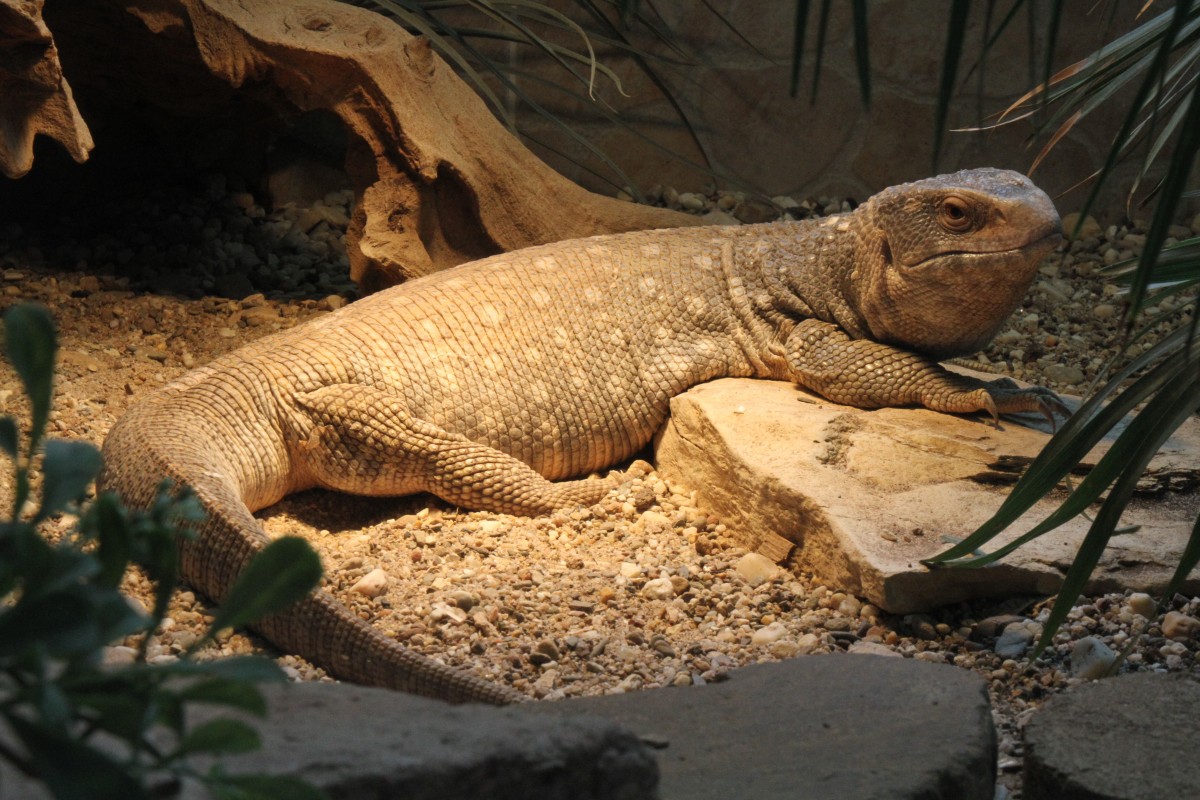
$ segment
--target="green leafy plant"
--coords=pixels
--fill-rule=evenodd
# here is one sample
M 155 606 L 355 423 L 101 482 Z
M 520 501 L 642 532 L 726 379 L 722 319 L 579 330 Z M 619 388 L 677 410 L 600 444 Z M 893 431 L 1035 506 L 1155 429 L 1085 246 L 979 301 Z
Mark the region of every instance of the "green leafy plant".
M 1129 303 L 1122 352 L 1141 344 L 1163 322 L 1173 323 L 1173 331 L 1125 364 L 1113 359 L 1107 380 L 1054 436 L 993 517 L 963 541 L 927 562 L 931 565 L 984 566 L 1102 502 L 1063 583 L 1036 650 L 1046 648 L 1082 591 L 1115 531 L 1143 470 L 1170 435 L 1200 409 L 1200 341 L 1197 336 L 1197 288 L 1200 284 L 1200 237 L 1167 245 L 1168 235 L 1200 149 L 1200 13 L 1190 1 L 1183 1 L 1049 79 L 1013 107 L 1044 105 L 1051 110 L 1039 131 L 1050 138 L 1039 160 L 1060 137 L 1097 107 L 1116 101 L 1116 89 L 1141 80 L 1084 209 L 1085 214 L 1117 162 L 1142 150 L 1141 180 L 1147 180 L 1158 159 L 1168 159 L 1154 190 L 1157 203 L 1140 259 L 1114 265 L 1107 272 L 1124 286 Z M 1103 458 L 1054 513 L 1016 540 L 988 554 L 971 556 L 1057 486 L 1093 446 L 1132 412 L 1133 418 Z M 1200 521 L 1198 517 L 1165 592 L 1160 610 L 1200 561 Z M 1062 5 L 1055 4 L 1056 21 Z
M 203 516 L 198 502 L 185 494 L 174 497 L 165 483 L 150 509 L 133 513 L 108 492 L 87 503 L 83 499 L 101 464 L 100 453 L 88 443 L 45 438 L 50 413 L 56 338 L 51 316 L 41 307 L 19 304 L 4 315 L 5 350 L 28 395 L 32 421 L 24 436 L 13 417 L 0 417 L 0 448 L 12 463 L 14 495 L 10 513 L 0 518 L 0 758 L 24 775 L 43 783 L 57 798 L 126 799 L 172 796 L 189 780 L 205 786 L 216 798 L 319 798 L 322 794 L 294 777 L 229 774 L 218 764 L 201 770 L 194 760 L 255 749 L 260 743 L 254 727 L 238 719 L 217 717 L 191 725 L 188 713 L 200 704 L 263 715 L 267 709 L 257 683 L 284 679 L 275 663 L 258 657 L 200 661 L 194 657 L 219 632 L 284 607 L 308 593 L 320 578 L 320 561 L 303 540 L 281 539 L 268 546 L 247 568 L 231 596 L 255 595 L 252 609 L 226 603 L 205 635 L 175 662 L 159 666 L 145 663 L 148 639 L 162 622 L 177 579 L 177 542 Z M 156 586 L 154 607 L 148 614 L 136 608 L 119 591 L 120 581 L 131 564 L 140 565 Z M 137 661 L 121 667 L 103 664 L 103 646 L 141 634 Z M 77 522 L 58 544 L 49 543 L 38 528 L 58 514 L 77 514 Z M 39 472 L 40 500 L 31 501 Z

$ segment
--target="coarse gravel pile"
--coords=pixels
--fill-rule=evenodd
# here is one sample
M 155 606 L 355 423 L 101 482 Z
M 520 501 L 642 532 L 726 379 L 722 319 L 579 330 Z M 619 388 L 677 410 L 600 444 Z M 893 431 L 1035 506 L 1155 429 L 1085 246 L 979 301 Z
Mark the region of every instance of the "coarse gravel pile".
M 1026 657 L 1048 612 L 1041 598 L 955 605 L 933 613 L 895 617 L 806 575 L 793 575 L 736 545 L 723 523 L 698 505 L 689 487 L 669 484 L 648 467 L 635 466 L 632 479 L 591 508 L 534 519 L 459 511 L 431 498 L 362 499 L 315 491 L 295 495 L 260 514 L 269 535 L 303 535 L 323 554 L 329 591 L 405 645 L 542 699 L 720 681 L 731 668 L 748 663 L 817 654 L 863 653 L 955 664 L 987 678 L 1000 737 L 1000 792 L 1019 797 L 1021 726 L 1046 696 L 1102 672 L 1126 644 L 1135 643 L 1120 669 L 1183 672 L 1200 677 L 1200 598 L 1178 596 L 1167 601 L 1172 613 L 1155 623 L 1151 597 L 1114 593 L 1082 600 L 1048 652 L 1032 663 Z M 215 175 L 195 187 L 157 187 L 109 215 L 93 234 L 65 218 L 37 224 L 0 223 L 0 308 L 29 299 L 51 307 L 60 324 L 62 349 L 51 435 L 100 442 L 132 399 L 237 346 L 339 307 L 352 295 L 342 239 L 352 197 L 336 191 L 311 208 L 266 209 Z M 1119 295 L 1096 269 L 1137 253 L 1144 238 L 1144 224 L 1101 226 L 1087 219 L 1079 237 L 1048 258 L 1030 295 L 989 349 L 971 359 L 978 365 L 1067 392 L 1081 392 L 1112 355 L 1123 310 Z M 197 639 L 210 611 L 192 592 L 182 591 L 149 649 L 151 661 L 170 661 Z M 659 203 L 707 215 L 713 222 L 764 221 L 772 207 L 733 193 L 708 197 L 665 189 L 651 194 Z M 794 218 L 849 209 L 843 199 L 774 200 Z M 205 656 L 264 651 L 261 640 L 238 633 L 224 635 Z M 0 411 L 24 411 L 10 367 L 0 366 Z M 279 660 L 294 679 L 328 680 L 321 671 L 291 655 Z M 152 587 L 137 574 L 125 581 L 131 595 L 149 605 Z M 134 657 L 132 641 L 110 649 L 114 662 Z M 1 475 L 0 500 L 12 489 Z M 1180 226 L 1172 235 L 1200 233 Z

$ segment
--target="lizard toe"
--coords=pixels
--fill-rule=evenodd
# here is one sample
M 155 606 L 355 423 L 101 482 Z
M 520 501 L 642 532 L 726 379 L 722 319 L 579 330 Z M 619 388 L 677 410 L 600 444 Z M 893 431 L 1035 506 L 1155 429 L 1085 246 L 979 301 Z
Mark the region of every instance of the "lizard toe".
M 646 461 L 641 459 L 636 459 L 630 463 L 629 467 L 624 472 L 625 476 L 630 479 L 635 479 L 642 478 L 654 471 L 653 465 Z

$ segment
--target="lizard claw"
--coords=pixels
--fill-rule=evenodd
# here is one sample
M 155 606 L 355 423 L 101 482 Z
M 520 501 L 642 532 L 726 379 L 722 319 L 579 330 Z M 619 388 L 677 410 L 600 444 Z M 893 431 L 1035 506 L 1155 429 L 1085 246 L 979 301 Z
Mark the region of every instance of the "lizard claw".
M 996 420 L 996 410 L 1002 413 L 1038 412 L 1048 421 L 1053 433 L 1057 431 L 1058 417 L 1069 418 L 1073 413 L 1069 406 L 1053 391 L 1041 386 L 1022 388 L 1009 378 L 1000 378 L 987 384 L 987 392 L 993 400 L 992 406 L 984 409 L 990 411 Z

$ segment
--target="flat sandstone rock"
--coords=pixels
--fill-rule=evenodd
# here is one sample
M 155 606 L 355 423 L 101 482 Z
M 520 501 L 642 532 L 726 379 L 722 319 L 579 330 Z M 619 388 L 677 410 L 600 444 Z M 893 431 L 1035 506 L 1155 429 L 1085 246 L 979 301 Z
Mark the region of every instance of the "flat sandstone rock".
M 1006 419 L 998 430 L 984 417 L 964 417 L 917 409 L 862 410 L 834 404 L 785 382 L 726 379 L 700 385 L 672 400 L 670 421 L 656 443 L 657 468 L 666 477 L 698 492 L 698 501 L 718 516 L 745 546 L 815 575 L 820 580 L 863 597 L 893 613 L 910 613 L 974 597 L 1055 593 L 1090 523 L 1081 516 L 1009 555 L 1001 564 L 983 569 L 927 569 L 920 563 L 973 531 L 999 507 L 1017 474 L 1004 465 L 1026 462 L 1036 456 L 1050 435 Z M 1165 585 L 1176 565 L 1200 505 L 1195 489 L 1183 492 L 1167 489 L 1154 496 L 1135 498 L 1122 523 L 1141 526 L 1136 532 L 1114 536 L 1089 585 L 1089 592 L 1126 588 L 1153 592 Z M 1193 418 L 1169 441 L 1151 463 L 1144 484 L 1176 487 L 1195 484 L 1200 471 L 1200 424 Z M 1054 509 L 1066 493 L 1056 491 L 991 543 L 991 550 L 1025 532 Z M 1200 591 L 1200 569 L 1189 578 L 1185 591 Z M 1094 464 L 1110 442 L 1102 442 L 1086 461 Z

